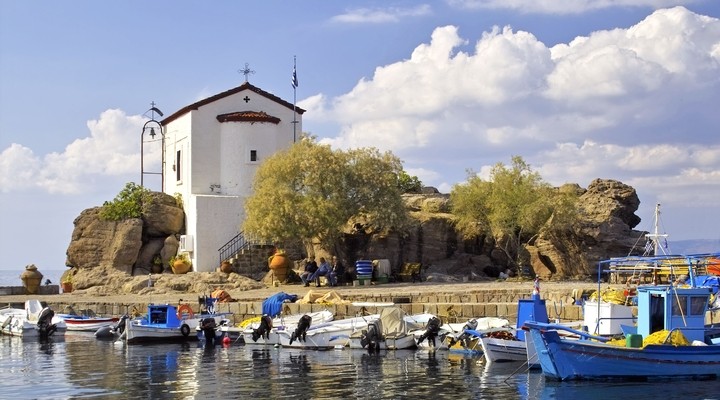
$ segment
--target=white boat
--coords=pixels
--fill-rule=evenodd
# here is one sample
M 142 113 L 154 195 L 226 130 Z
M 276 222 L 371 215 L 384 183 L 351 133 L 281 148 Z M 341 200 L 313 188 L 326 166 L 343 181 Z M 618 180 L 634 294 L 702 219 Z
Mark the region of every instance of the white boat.
M 267 338 L 262 336 L 256 336 L 253 341 L 253 332 L 259 328 L 260 324 L 260 318 L 254 318 L 250 322 L 242 323 L 238 326 L 230 326 L 226 324 L 220 328 L 224 335 L 232 340 L 236 340 L 241 337 L 245 344 L 272 345 L 280 344 L 278 332 L 286 330 L 293 331 L 303 316 L 307 315 L 311 317 L 311 326 L 333 321 L 334 317 L 333 313 L 328 310 L 313 312 L 302 314 L 293 314 L 285 316 L 281 315 L 272 319 L 272 328 L 269 332 Z
M 508 326 L 509 322 L 507 319 L 495 317 L 484 317 L 480 318 L 474 318 L 462 323 L 446 323 L 441 325 L 434 341 L 422 338 L 426 333 L 427 328 L 422 328 L 412 332 L 416 339 L 418 349 L 443 350 L 450 350 L 461 351 L 468 346 L 473 347 L 466 349 L 472 352 L 479 352 L 479 342 L 466 340 L 464 344 L 461 339 L 466 339 L 467 335 L 463 336 L 464 331 L 470 327 L 475 327 L 475 331 L 482 332 L 489 330 Z M 429 318 L 424 322 L 427 324 Z
M 540 298 L 539 280 L 536 278 L 531 298 L 518 300 L 518 315 L 515 327 L 507 326 L 489 330 L 479 333 L 480 341 L 485 360 L 489 363 L 518 361 L 527 363 L 529 369 L 540 368 L 535 348 L 533 342 L 522 328 L 527 321 L 547 323 L 549 321 L 545 300 Z M 579 325 L 580 321 L 565 325 L 570 326 Z
M 125 330 L 119 338 L 130 344 L 142 342 L 155 341 L 167 342 L 193 340 L 197 339 L 196 330 L 204 319 L 211 318 L 215 320 L 216 325 L 220 325 L 221 321 L 227 317 L 230 313 L 194 314 L 188 304 L 177 307 L 167 304 L 149 304 L 147 315 L 137 318 L 127 320 Z
M 420 321 L 430 314 L 423 314 L 415 317 L 407 316 L 401 308 L 397 307 L 388 307 L 382 309 L 378 320 L 372 322 L 367 329 L 356 331 L 350 335 L 348 347 L 352 349 L 362 349 L 366 348 L 371 351 L 376 350 L 395 350 L 416 348 L 415 336 L 410 332 L 420 329 L 423 325 Z
M 119 318 L 115 317 L 92 316 L 71 314 L 57 314 L 56 316 L 65 322 L 68 331 L 90 331 L 95 332 L 99 329 L 107 326 L 111 326 L 115 324 L 119 321 Z
M 56 316 L 53 310 L 48 307 L 44 307 L 39 300 L 26 300 L 24 309 L 16 308 L 6 308 L 0 309 L 0 333 L 27 338 L 46 338 L 50 336 L 63 336 L 66 330 L 66 325 L 64 321 Z
M 278 330 L 277 333 L 281 346 L 285 347 L 323 350 L 337 348 L 346 347 L 352 334 L 363 329 L 367 329 L 369 323 L 380 318 L 379 314 L 335 320 L 328 322 L 310 326 L 303 336 L 303 339 L 295 339 L 294 330 Z

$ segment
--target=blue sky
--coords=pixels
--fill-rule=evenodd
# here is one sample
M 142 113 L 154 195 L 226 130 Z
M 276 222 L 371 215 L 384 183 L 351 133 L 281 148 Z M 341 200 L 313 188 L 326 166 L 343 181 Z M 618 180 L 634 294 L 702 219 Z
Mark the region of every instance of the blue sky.
M 664 229 L 672 239 L 720 239 L 720 112 L 720 2 L 713 0 L 584 0 L 310 1 L 156 1 L 152 2 L 40 1 L 0 1 L 0 268 L 19 270 L 29 262 L 48 269 L 63 267 L 75 217 L 83 210 L 112 199 L 127 181 L 140 181 L 140 130 L 152 101 L 167 115 L 193 102 L 240 85 L 245 77 L 238 72 L 249 62 L 251 83 L 292 102 L 290 79 L 293 57 L 297 55 L 298 105 L 306 109 L 303 129 L 339 148 L 374 146 L 398 154 L 408 171 L 445 193 L 465 179 L 468 168 L 484 175 L 497 162 L 509 163 L 512 155 L 520 155 L 551 184 L 573 182 L 585 187 L 595 178 L 617 179 L 636 188 L 642 203 L 638 214 L 643 220 L 638 229 L 651 229 L 653 204 L 662 203 Z

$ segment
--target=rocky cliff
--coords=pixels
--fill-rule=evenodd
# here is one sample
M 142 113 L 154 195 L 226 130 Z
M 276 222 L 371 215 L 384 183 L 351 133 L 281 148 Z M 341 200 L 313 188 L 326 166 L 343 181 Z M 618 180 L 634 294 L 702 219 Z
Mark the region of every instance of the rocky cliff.
M 389 259 L 394 272 L 398 272 L 404 263 L 419 262 L 425 267 L 425 273 L 435 273 L 471 279 L 482 277 L 496 277 L 512 264 L 505 253 L 498 249 L 491 236 L 482 236 L 469 240 L 462 238 L 454 228 L 449 200 L 449 196 L 430 191 L 423 194 L 405 195 L 405 200 L 412 218 L 412 226 L 408 233 L 402 235 L 395 233 L 370 233 L 356 227 L 346 232 L 336 254 L 349 266 L 357 259 Z M 641 220 L 635 214 L 640 203 L 634 188 L 617 181 L 596 179 L 585 190 L 575 184 L 563 189 L 577 191 L 580 196 L 580 214 L 576 222 L 562 231 L 546 231 L 525 247 L 531 258 L 528 273 L 538 275 L 546 279 L 578 278 L 595 276 L 597 262 L 608 257 L 627 255 L 643 233 L 632 230 Z M 99 217 L 100 207 L 84 210 L 74 221 L 75 226 L 67 253 L 67 265 L 76 273 L 100 267 L 131 275 L 145 275 L 152 271 L 156 273 L 170 272 L 167 267 L 169 259 L 177 253 L 179 236 L 184 226 L 184 214 L 173 196 L 154 192 L 152 201 L 143 207 L 143 217 L 118 221 L 106 221 Z M 254 265 L 236 268 L 240 273 L 258 279 L 257 271 L 267 271 L 266 257 L 257 257 Z M 311 256 L 331 255 L 324 249 L 317 247 L 309 250 Z M 304 249 L 297 252 L 298 259 L 305 257 Z

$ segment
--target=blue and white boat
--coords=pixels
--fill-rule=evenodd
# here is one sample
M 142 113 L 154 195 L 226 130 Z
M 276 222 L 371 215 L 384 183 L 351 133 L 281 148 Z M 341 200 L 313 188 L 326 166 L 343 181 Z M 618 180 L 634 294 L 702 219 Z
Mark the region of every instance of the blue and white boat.
M 574 330 L 560 325 L 527 321 L 525 325 L 530 331 L 544 375 L 548 378 L 556 380 L 597 379 L 646 379 L 669 378 L 706 379 L 720 377 L 720 326 L 716 324 L 706 325 L 706 314 L 717 293 L 717 286 L 700 286 L 693 284 L 696 280 L 695 271 L 702 270 L 704 261 L 719 254 L 703 255 L 644 257 L 644 261 L 655 265 L 670 264 L 677 269 L 680 260 L 685 260 L 685 270 L 689 275 L 689 284 L 642 285 L 637 288 L 637 326 L 628 328 L 624 347 L 609 343 L 609 339 Z M 560 337 L 561 330 L 582 336 L 583 340 L 571 340 Z M 659 337 L 663 338 L 656 342 L 651 339 Z
M 168 304 L 149 304 L 147 314 L 141 317 L 127 320 L 125 329 L 120 338 L 129 344 L 152 341 L 167 342 L 197 340 L 197 328 L 201 325 L 202 321 L 210 318 L 214 320 L 216 325 L 220 326 L 223 319 L 227 318 L 231 313 L 208 313 L 202 312 L 196 315 L 188 304 L 183 304 L 178 307 Z

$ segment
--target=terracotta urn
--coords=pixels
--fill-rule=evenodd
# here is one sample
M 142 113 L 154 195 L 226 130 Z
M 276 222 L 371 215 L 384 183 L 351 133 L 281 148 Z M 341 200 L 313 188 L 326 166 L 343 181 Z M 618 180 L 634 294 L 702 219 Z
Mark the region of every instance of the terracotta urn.
M 64 282 L 62 282 L 61 285 L 63 293 L 71 293 L 73 289 L 73 285 L 72 282 L 66 281 Z
M 184 274 L 188 272 L 190 270 L 191 266 L 190 264 L 182 260 L 177 260 L 172 264 L 172 269 L 174 274 Z
M 20 277 L 26 290 L 26 294 L 37 294 L 39 290 L 43 276 L 43 274 L 39 272 L 34 264 L 30 264 L 25 267 L 25 271 L 20 275 Z
M 228 261 L 224 261 L 221 263 L 220 270 L 221 272 L 225 273 L 229 273 L 233 271 L 233 269 L 232 264 Z
M 290 260 L 284 252 L 278 252 L 269 258 L 269 267 L 273 272 L 275 277 L 278 281 L 283 282 L 287 279 L 288 271 L 290 267 Z

